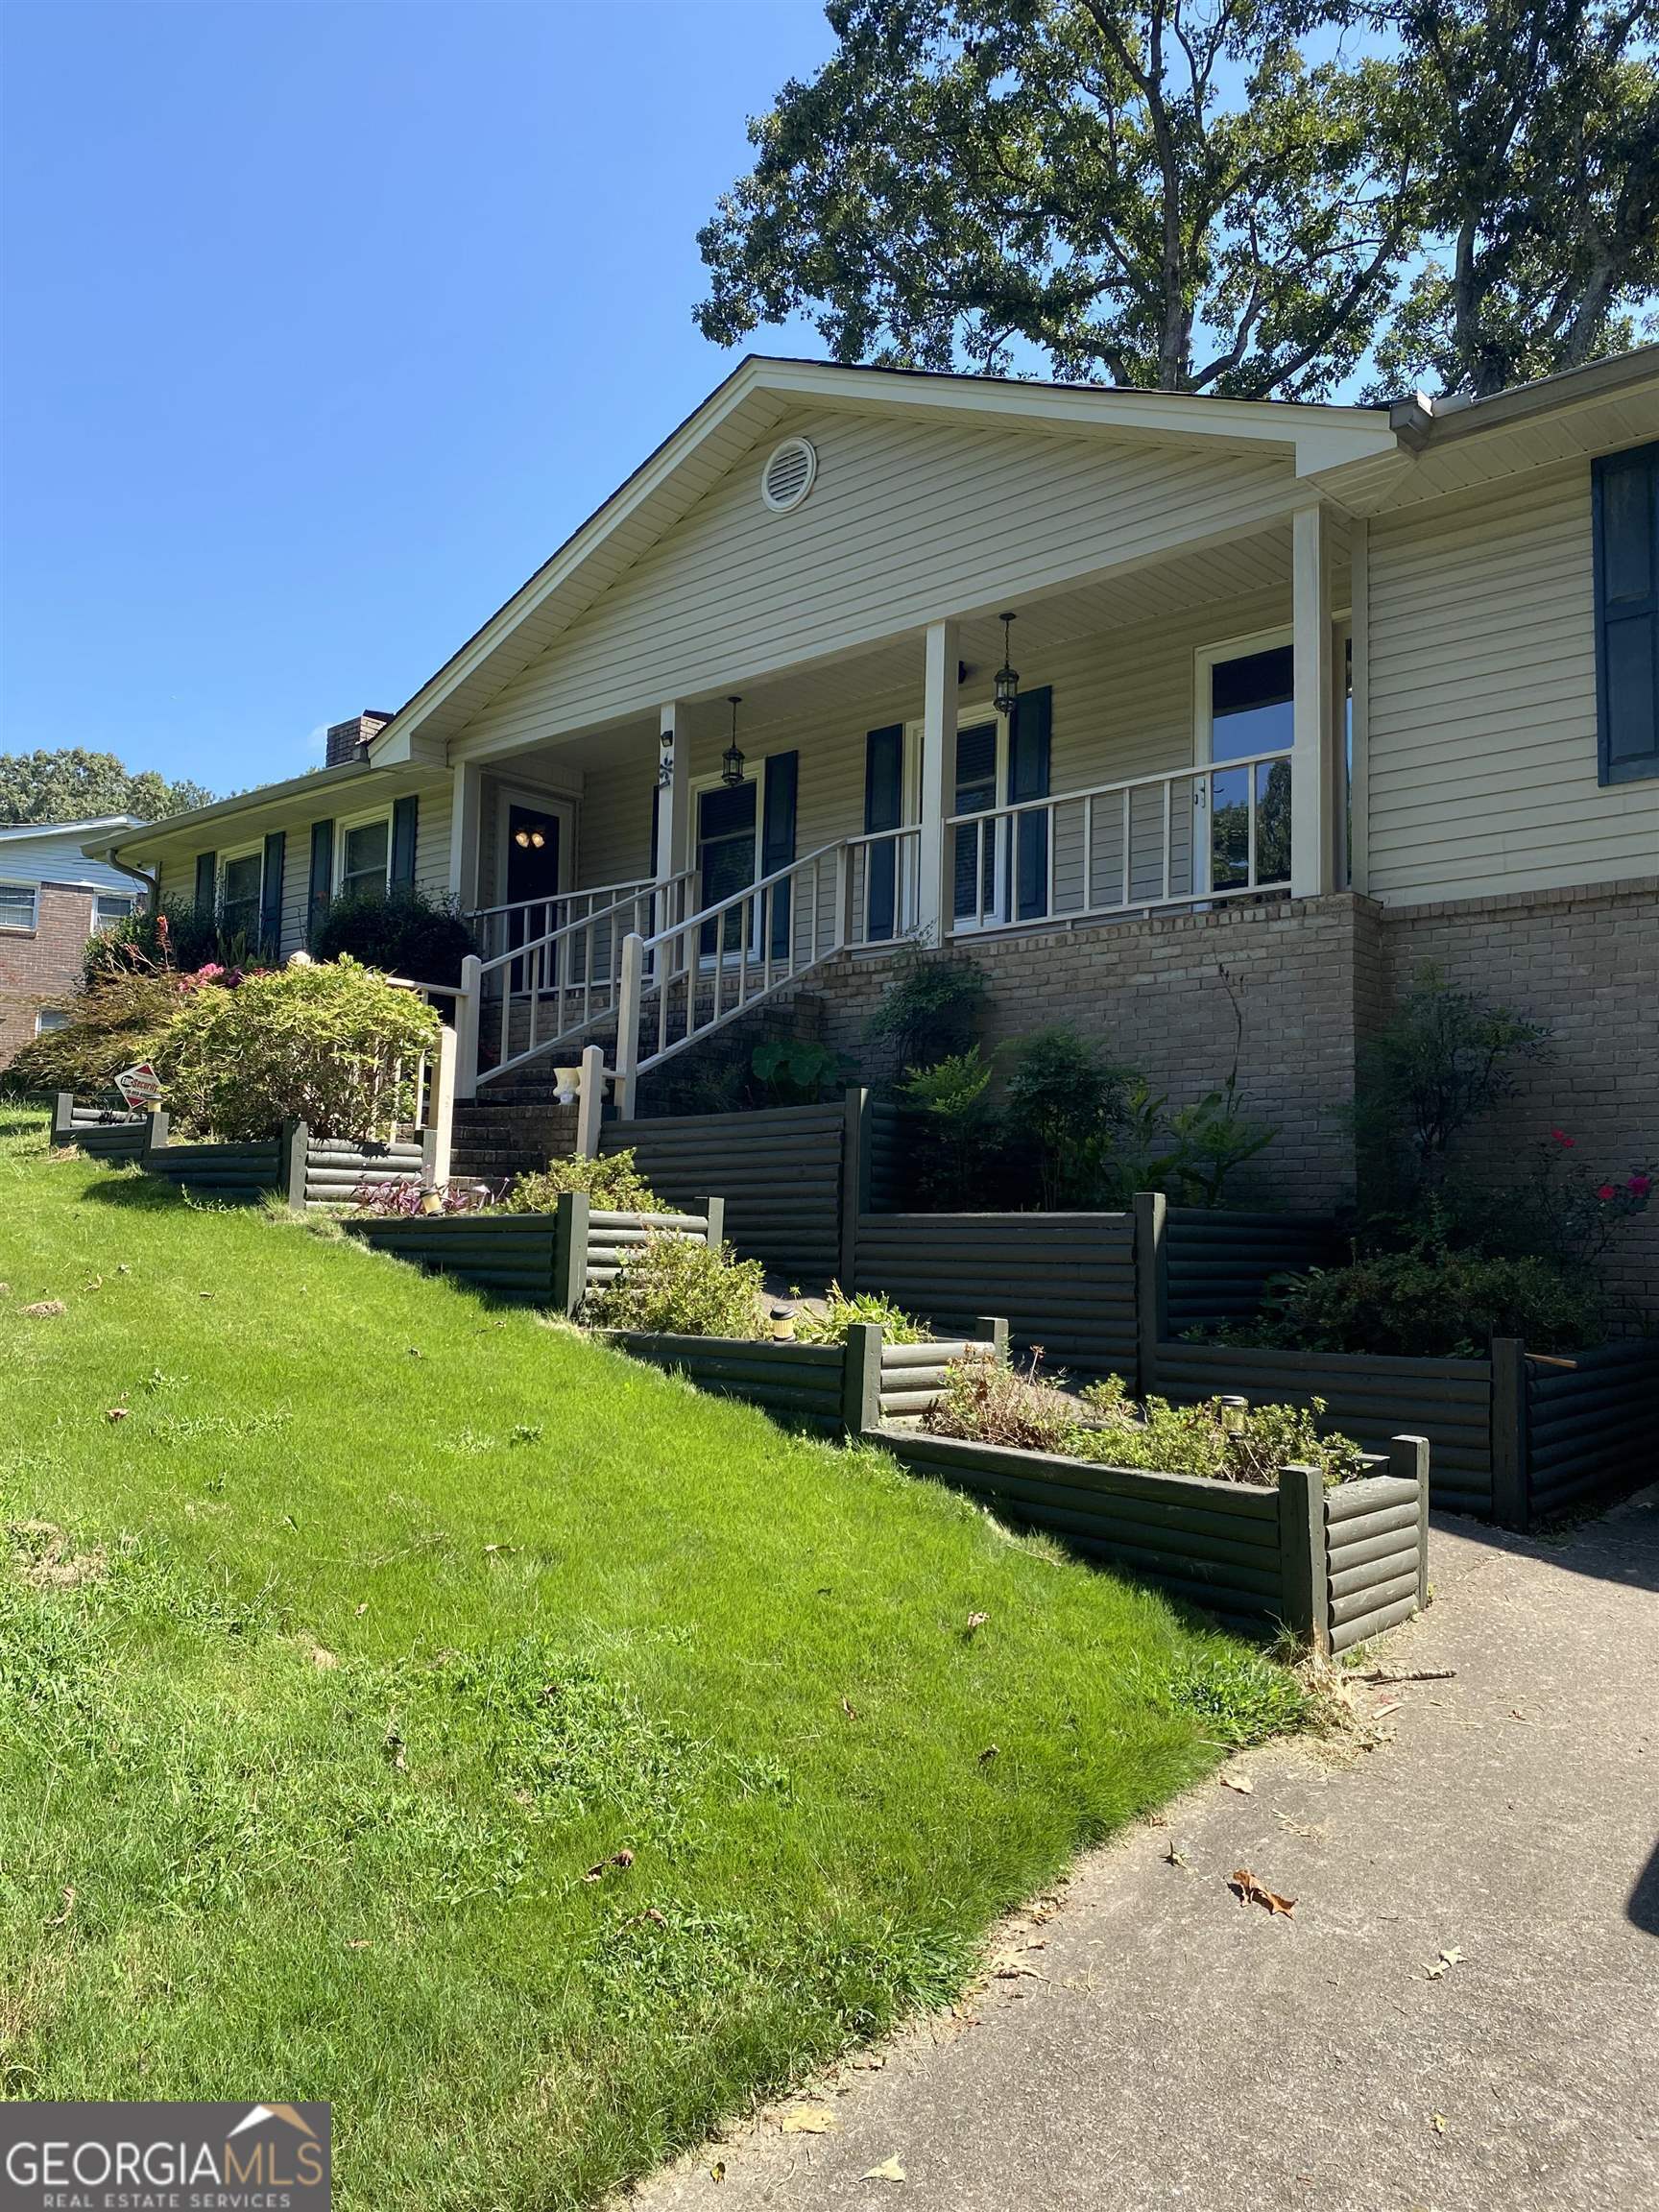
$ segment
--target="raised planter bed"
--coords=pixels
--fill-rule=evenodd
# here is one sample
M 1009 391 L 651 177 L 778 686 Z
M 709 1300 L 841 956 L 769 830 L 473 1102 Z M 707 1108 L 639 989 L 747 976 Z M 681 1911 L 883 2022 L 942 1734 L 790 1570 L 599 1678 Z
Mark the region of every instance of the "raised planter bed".
M 878 1431 L 882 1422 L 902 1420 L 926 1412 L 943 1395 L 947 1366 L 971 1355 L 998 1356 L 1006 1339 L 1000 1324 L 987 1321 L 976 1337 L 906 1345 L 887 1343 L 878 1325 L 861 1324 L 850 1330 L 845 1343 L 820 1344 L 618 1331 L 606 1333 L 606 1340 L 633 1356 L 684 1375 L 699 1386 L 717 1394 L 740 1398 L 781 1417 L 827 1431 L 860 1435 Z
M 706 1200 L 699 1214 L 645 1214 L 593 1211 L 585 1193 L 565 1193 L 552 1214 L 475 1214 L 389 1216 L 364 1213 L 341 1215 L 340 1225 L 349 1236 L 432 1272 L 454 1276 L 502 1296 L 569 1314 L 575 1314 L 589 1287 L 613 1281 L 626 1254 L 656 1235 L 683 1236 L 714 1244 L 721 1242 L 723 1211 L 720 1200 Z
M 1419 1438 L 1398 1437 L 1371 1474 L 1327 1491 L 1313 1470 L 1287 1467 L 1272 1489 L 1194 1477 L 1116 1469 L 1079 1460 L 884 1427 L 873 1435 L 907 1466 L 971 1493 L 1011 1521 L 1051 1531 L 1070 1548 L 1149 1580 L 1243 1628 L 1285 1627 L 1319 1650 L 1340 1651 L 1403 1619 L 1427 1601 L 1429 1449 Z
M 50 1143 L 57 1149 L 75 1147 L 92 1158 L 124 1162 L 139 1158 L 149 1143 L 152 1116 L 124 1109 L 77 1103 L 72 1094 L 61 1093 L 55 1095 Z

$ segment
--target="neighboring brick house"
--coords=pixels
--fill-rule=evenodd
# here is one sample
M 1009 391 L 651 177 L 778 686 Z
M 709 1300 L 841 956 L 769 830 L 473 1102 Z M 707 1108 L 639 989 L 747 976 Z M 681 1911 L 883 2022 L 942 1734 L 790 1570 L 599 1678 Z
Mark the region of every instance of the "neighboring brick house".
M 140 819 L 123 815 L 68 823 L 0 826 L 0 1067 L 39 1031 L 61 1022 L 78 980 L 86 941 L 98 927 L 130 915 L 145 897 L 145 879 L 104 859 L 89 859 L 82 848 L 87 841 L 109 840 L 143 828 Z

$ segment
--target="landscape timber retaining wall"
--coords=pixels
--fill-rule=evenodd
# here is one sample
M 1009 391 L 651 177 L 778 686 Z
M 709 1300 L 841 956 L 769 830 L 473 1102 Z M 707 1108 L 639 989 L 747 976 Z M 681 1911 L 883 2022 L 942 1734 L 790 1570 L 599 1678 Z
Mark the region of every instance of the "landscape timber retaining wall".
M 697 1214 L 644 1214 L 592 1210 L 587 1193 L 564 1193 L 551 1214 L 472 1214 L 384 1216 L 367 1213 L 341 1215 L 341 1227 L 351 1237 L 429 1271 L 451 1275 L 500 1295 L 574 1316 L 589 1289 L 613 1281 L 626 1256 L 657 1235 L 683 1236 L 718 1246 L 722 1232 L 722 1202 L 706 1199 Z
M 1282 1625 L 1319 1650 L 1344 1647 L 1418 1607 L 1427 1598 L 1428 1447 L 1418 1438 L 1398 1438 L 1376 1472 L 1328 1491 L 1310 1468 L 1286 1468 L 1274 1488 L 1106 1467 L 1074 1459 L 885 1428 L 873 1436 L 913 1471 L 939 1479 L 980 1499 L 1003 1519 L 1050 1531 L 1068 1548 L 1151 1582 L 1252 1632 Z M 1410 1603 L 1402 1594 L 1408 1575 Z
M 1239 1395 L 1254 1405 L 1282 1402 L 1308 1407 L 1315 1398 L 1325 1401 L 1324 1424 L 1375 1450 L 1405 1429 L 1428 1438 L 1433 1455 L 1435 1503 L 1446 1509 L 1490 1516 L 1495 1508 L 1494 1468 L 1499 1465 L 1499 1494 L 1517 1492 L 1519 1439 L 1495 1437 L 1493 1360 L 1407 1359 L 1387 1357 L 1274 1351 L 1244 1347 L 1160 1342 L 1150 1376 L 1142 1363 L 1142 1392 L 1186 1404 L 1220 1395 Z
M 350 1206 L 360 1186 L 429 1181 L 434 1149 L 430 1136 L 381 1144 L 360 1140 L 321 1138 L 307 1135 L 302 1160 L 303 1181 L 297 1202 L 306 1207 Z
M 1428 1602 L 1428 1480 L 1391 1459 L 1389 1475 L 1344 1483 L 1323 1490 L 1325 1605 L 1331 1652 L 1338 1653 L 1403 1621 Z
M 1531 1517 L 1581 1504 L 1599 1494 L 1654 1476 L 1659 1409 L 1659 1340 L 1644 1338 L 1561 1358 L 1527 1357 L 1525 1389 L 1527 1507 Z
M 1335 1225 L 1329 1218 L 1167 1206 L 1162 1248 L 1166 1274 L 1167 1333 L 1175 1336 L 1191 1328 L 1249 1318 L 1257 1312 L 1266 1283 L 1276 1275 L 1330 1264 L 1340 1250 Z
M 284 1138 L 234 1142 L 204 1142 L 177 1144 L 168 1141 L 163 1128 L 139 1157 L 144 1171 L 167 1180 L 190 1193 L 232 1204 L 255 1203 L 266 1193 L 287 1192 L 291 1170 L 291 1147 Z M 164 1124 L 164 1116 L 156 1116 L 152 1122 Z
M 139 1159 L 149 1144 L 152 1117 L 146 1113 L 77 1104 L 71 1093 L 55 1094 L 50 1142 L 54 1148 L 77 1147 L 91 1158 L 109 1161 L 126 1161 Z
M 830 1345 L 627 1332 L 606 1332 L 606 1340 L 651 1363 L 682 1373 L 700 1387 L 743 1400 L 794 1422 L 856 1437 L 877 1431 L 883 1422 L 909 1420 L 928 1410 L 944 1393 L 947 1366 L 962 1358 L 1001 1357 L 1006 1332 L 999 1322 L 985 1320 L 979 1337 L 904 1345 L 887 1342 L 878 1324 L 855 1324 L 844 1342 Z
M 848 1107 L 838 1102 L 824 1106 L 607 1122 L 600 1136 L 602 1153 L 633 1148 L 638 1167 L 656 1193 L 673 1205 L 689 1206 L 706 1192 L 716 1191 L 726 1198 L 726 1234 L 741 1257 L 757 1258 L 770 1272 L 812 1291 L 823 1289 L 840 1266 L 842 1159 Z
M 1116 1369 L 1133 1378 L 1137 1348 L 1137 1306 L 1133 1224 L 1129 1214 L 859 1214 L 854 1238 L 854 1287 L 884 1295 L 939 1329 L 968 1330 L 976 1315 L 993 1310 L 1007 1318 L 1012 1341 L 1022 1352 L 1041 1344 L 1050 1365 L 1094 1375 Z

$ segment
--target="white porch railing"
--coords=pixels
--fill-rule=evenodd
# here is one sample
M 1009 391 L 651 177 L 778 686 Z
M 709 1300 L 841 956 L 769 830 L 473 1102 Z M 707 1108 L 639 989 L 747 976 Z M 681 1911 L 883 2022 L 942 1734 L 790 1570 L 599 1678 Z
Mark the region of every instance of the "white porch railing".
M 569 925 L 589 919 L 653 887 L 652 878 L 639 878 L 532 900 L 476 909 L 464 917 L 478 944 L 481 959 L 489 961 L 530 943 L 541 942 Z
M 650 935 L 629 934 L 622 947 L 613 1095 L 622 1118 L 632 1117 L 637 1078 L 789 986 L 845 944 L 852 891 L 850 840 L 817 849 L 732 895 Z M 646 994 L 655 994 L 655 1021 L 644 1019 Z
M 574 1041 L 616 1011 L 624 943 L 631 934 L 659 930 L 664 915 L 670 923 L 683 918 L 692 878 L 686 872 L 664 881 L 645 880 L 533 938 L 515 943 L 487 958 L 469 958 L 464 965 L 458 1015 L 464 1085 L 468 1070 L 476 1070 L 475 1084 L 488 1084 L 530 1060 Z M 477 1068 L 481 1046 L 488 1048 L 491 1066 Z
M 894 830 L 865 833 L 846 840 L 850 902 L 847 918 L 847 941 L 857 945 L 874 944 L 913 935 L 920 924 L 920 826 L 907 825 Z
M 955 854 L 953 936 L 1046 921 L 1082 921 L 1286 888 L 1290 879 L 1290 752 L 1279 749 L 1249 757 L 1109 783 L 949 818 Z

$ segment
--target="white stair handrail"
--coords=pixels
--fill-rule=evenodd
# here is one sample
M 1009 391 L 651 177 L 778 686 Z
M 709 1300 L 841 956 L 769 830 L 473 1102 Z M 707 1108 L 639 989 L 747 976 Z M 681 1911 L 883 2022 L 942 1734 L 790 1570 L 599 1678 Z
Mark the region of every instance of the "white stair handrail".
M 838 840 L 822 846 L 649 936 L 632 932 L 623 941 L 617 999 L 617 1037 L 613 1094 L 619 1118 L 633 1118 L 638 1076 L 767 999 L 844 946 L 846 941 L 848 840 Z M 648 975 L 657 998 L 658 1036 L 655 1049 L 641 1055 L 639 1030 Z M 697 994 L 703 971 L 701 940 L 712 928 L 714 949 L 708 961 L 711 1007 L 706 1016 L 698 1010 Z M 685 1025 L 679 1037 L 670 1036 L 671 999 L 677 985 L 684 993 Z M 831 922 L 827 933 L 821 925 L 825 878 L 832 883 Z M 787 914 L 782 950 L 775 948 L 780 909 Z M 728 949 L 729 920 L 737 918 L 736 946 Z M 724 989 L 728 972 L 733 979 L 729 1002 Z

